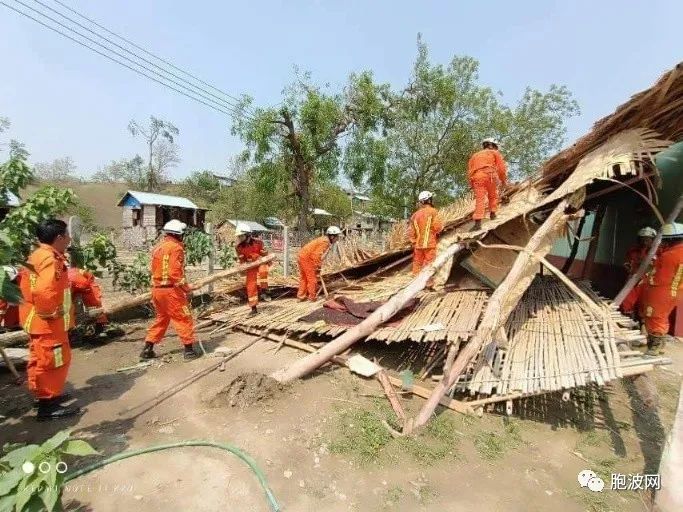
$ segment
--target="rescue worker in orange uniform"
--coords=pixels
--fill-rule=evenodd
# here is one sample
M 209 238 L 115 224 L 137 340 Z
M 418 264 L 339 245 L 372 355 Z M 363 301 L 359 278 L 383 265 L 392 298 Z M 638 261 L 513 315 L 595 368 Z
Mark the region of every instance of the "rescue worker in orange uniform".
M 468 178 L 475 197 L 475 210 L 473 216 L 474 223 L 473 230 L 481 230 L 481 220 L 485 217 L 486 207 L 486 201 L 488 197 L 488 207 L 491 219 L 495 219 L 498 206 L 498 190 L 500 185 L 503 189 L 507 186 L 507 166 L 498 148 L 497 139 L 487 138 L 482 143 L 483 149 L 473 154 L 470 158 L 468 164 Z
M 299 276 L 300 282 L 297 297 L 300 301 L 310 300 L 315 302 L 317 295 L 317 291 L 318 275 L 320 271 L 324 257 L 332 245 L 336 243 L 341 233 L 340 227 L 335 226 L 330 226 L 326 231 L 326 235 L 314 239 L 303 246 L 299 252 L 298 257 Z
M 80 413 L 78 407 L 63 407 L 62 402 L 70 397 L 63 392 L 71 360 L 71 350 L 68 337 L 68 331 L 71 326 L 74 312 L 71 300 L 71 292 L 67 272 L 65 253 L 70 241 L 66 223 L 56 219 L 48 219 L 37 225 L 36 234 L 40 244 L 27 260 L 27 268 L 23 269 L 19 280 L 23 301 L 20 307 L 20 319 L 24 329 L 29 335 L 28 387 L 38 400 L 37 420 L 41 421 L 62 418 Z
M 84 306 L 88 308 L 102 308 L 102 291 L 93 274 L 86 270 L 70 266 L 68 270 L 68 275 L 72 293 L 72 297 L 74 300 L 79 296 L 82 300 Z M 104 331 L 105 326 L 108 322 L 106 315 L 102 314 L 96 318 L 96 333 L 98 334 Z
M 238 223 L 236 227 L 236 235 L 238 242 L 236 249 L 237 256 L 241 264 L 253 262 L 269 254 L 264 246 L 263 241 L 253 236 L 250 226 L 244 223 Z M 258 313 L 257 307 L 259 300 L 259 294 L 267 294 L 269 266 L 264 264 L 246 271 L 246 288 L 248 304 L 251 308 L 251 316 Z
M 656 355 L 662 353 L 668 337 L 669 327 L 669 317 L 683 296 L 683 223 L 673 223 L 662 226 L 662 241 L 657 258 L 647 277 L 642 291 L 640 313 L 648 334 L 647 342 L 649 355 Z
M 6 330 L 14 330 L 20 328 L 18 305 L 9 302 L 1 298 L 0 299 L 0 328 L 4 328 Z M 16 284 L 18 283 L 18 272 L 16 268 L 11 266 L 4 266 L 0 271 L 4 271 L 7 279 Z
M 413 248 L 412 273 L 415 275 L 419 274 L 421 270 L 435 259 L 436 255 L 437 238 L 443 229 L 443 225 L 439 217 L 438 212 L 433 205 L 433 193 L 427 191 L 423 191 L 418 195 L 418 200 L 420 205 L 418 209 L 412 216 L 410 220 L 409 231 L 409 238 Z M 432 287 L 432 281 L 430 280 L 427 286 Z
M 190 310 L 188 296 L 190 289 L 185 276 L 185 248 L 183 242 L 183 236 L 187 226 L 179 220 L 173 219 L 165 224 L 163 228 L 164 237 L 153 250 L 152 254 L 151 269 L 152 301 L 156 314 L 155 320 L 148 329 L 143 350 L 140 356 L 143 360 L 155 358 L 154 346 L 160 343 L 170 323 L 172 324 L 184 347 L 184 360 L 196 359 L 199 355 L 194 349 L 195 338 L 194 321 Z
M 629 277 L 637 271 L 641 262 L 647 254 L 656 235 L 656 231 L 650 227 L 645 227 L 638 231 L 638 243 L 627 250 L 624 266 L 626 269 Z M 621 304 L 621 309 L 624 314 L 631 315 L 636 308 L 645 281 L 641 279 L 641 282 L 634 286 Z

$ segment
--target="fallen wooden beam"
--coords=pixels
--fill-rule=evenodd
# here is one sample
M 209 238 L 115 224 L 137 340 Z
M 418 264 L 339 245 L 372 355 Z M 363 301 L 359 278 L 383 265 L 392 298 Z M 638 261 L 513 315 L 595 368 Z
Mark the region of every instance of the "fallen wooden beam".
M 404 421 L 406 417 L 402 406 L 385 370 L 381 370 L 376 375 L 377 380 L 379 381 L 391 405 L 399 420 Z
M 420 272 L 411 282 L 359 324 L 349 329 L 343 334 L 318 350 L 286 367 L 275 372 L 270 376 L 280 382 L 286 383 L 301 377 L 313 371 L 336 355 L 342 353 L 357 341 L 366 337 L 376 330 L 378 326 L 390 319 L 424 288 L 437 269 L 452 258 L 456 254 L 465 247 L 463 244 L 457 243 L 450 246 L 444 251 L 429 265 Z

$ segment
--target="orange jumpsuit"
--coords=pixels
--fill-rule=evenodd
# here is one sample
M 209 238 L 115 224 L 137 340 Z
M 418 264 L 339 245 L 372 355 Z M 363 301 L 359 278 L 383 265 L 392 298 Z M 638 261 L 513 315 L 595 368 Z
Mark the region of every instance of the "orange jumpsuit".
M 640 245 L 633 246 L 627 251 L 626 256 L 625 266 L 627 269 L 629 277 L 637 271 L 643 258 L 646 256 L 649 249 Z M 642 280 L 637 285 L 633 287 L 622 303 L 621 309 L 624 313 L 628 314 L 632 313 L 638 303 L 645 282 Z
M 323 255 L 330 248 L 331 244 L 327 236 L 321 236 L 309 242 L 300 249 L 298 256 L 298 261 L 300 280 L 297 296 L 300 300 L 307 298 L 312 301 L 316 300 L 317 292 L 317 285 L 318 273 L 321 267 Z
M 497 212 L 498 202 L 498 182 L 505 184 L 507 181 L 507 166 L 500 152 L 494 149 L 482 149 L 471 156 L 468 163 L 468 178 L 475 196 L 475 210 L 473 216 L 473 220 L 480 220 L 484 218 L 486 209 L 485 205 L 487 196 L 489 211 L 493 213 Z
M 643 288 L 641 298 L 641 317 L 646 327 L 648 334 L 661 335 L 669 334 L 669 317 L 683 294 L 683 242 L 678 242 L 677 244 L 660 250 L 653 268 L 648 275 Z
M 248 302 L 249 306 L 257 306 L 259 298 L 259 290 L 263 290 L 268 288 L 268 276 L 269 268 L 267 264 L 264 264 L 246 271 L 246 287 Z M 240 263 L 247 263 L 255 261 L 269 253 L 264 247 L 263 241 L 252 237 L 249 242 L 242 242 L 236 246 L 236 250 Z
M 27 262 L 31 269 L 23 268 L 20 273 L 19 283 L 24 302 L 19 307 L 20 319 L 24 329 L 29 335 L 28 387 L 38 399 L 49 399 L 57 397 L 62 394 L 71 360 L 71 351 L 68 338 L 68 333 L 74 313 L 65 257 L 49 245 L 41 244 L 30 256 Z
M 102 308 L 102 291 L 93 274 L 87 270 L 70 267 L 68 273 L 72 294 L 72 298 L 80 297 L 87 308 Z M 108 322 L 106 315 L 102 314 L 97 318 L 96 323 L 105 324 Z
M 156 312 L 156 318 L 148 330 L 145 342 L 157 344 L 161 341 L 170 323 L 172 324 L 184 345 L 192 345 L 195 341 L 194 321 L 190 309 L 187 295 L 189 288 L 186 281 L 184 268 L 185 254 L 183 241 L 167 234 L 154 249 L 152 253 L 151 272 L 152 276 L 152 302 Z
M 410 220 L 409 233 L 410 241 L 414 248 L 412 268 L 412 273 L 416 276 L 423 268 L 434 260 L 436 255 L 437 236 L 443 229 L 443 225 L 438 215 L 438 211 L 432 206 L 427 204 L 420 207 L 412 216 Z

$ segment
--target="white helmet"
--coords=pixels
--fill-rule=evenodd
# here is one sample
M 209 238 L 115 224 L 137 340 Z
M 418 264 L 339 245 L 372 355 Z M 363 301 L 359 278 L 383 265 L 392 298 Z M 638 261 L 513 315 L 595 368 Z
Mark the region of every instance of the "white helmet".
M 432 192 L 428 191 L 423 191 L 419 193 L 418 198 L 419 202 L 424 202 L 432 198 L 433 198 L 434 194 Z
M 657 233 L 653 228 L 649 227 L 644 227 L 638 231 L 638 237 L 645 238 L 655 238 L 657 234 Z
M 500 145 L 498 140 L 493 137 L 489 137 L 482 140 L 482 145 L 489 143 L 494 145 L 499 146 Z
M 667 223 L 662 228 L 663 239 L 674 239 L 683 238 L 683 223 Z
M 166 233 L 182 235 L 187 228 L 186 224 L 176 219 L 172 219 L 165 224 L 162 229 Z
M 335 226 L 331 226 L 327 228 L 326 233 L 328 235 L 339 235 L 341 234 L 341 230 L 339 227 Z
M 236 223 L 235 237 L 252 233 L 252 229 L 251 228 L 248 224 L 241 222 Z
M 2 267 L 9 280 L 11 281 L 15 281 L 18 276 L 18 271 L 15 267 L 9 266 L 4 266 Z

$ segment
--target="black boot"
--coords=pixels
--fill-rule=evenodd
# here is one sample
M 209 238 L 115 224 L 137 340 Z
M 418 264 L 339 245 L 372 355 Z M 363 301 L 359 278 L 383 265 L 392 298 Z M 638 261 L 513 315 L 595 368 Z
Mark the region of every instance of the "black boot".
M 490 219 L 492 220 L 496 219 L 497 215 L 496 217 L 496 212 L 490 212 Z
M 258 312 L 257 306 L 252 306 L 250 311 L 249 316 L 255 316 L 259 313 Z
M 649 334 L 647 337 L 647 348 L 646 355 L 652 356 L 656 356 L 660 355 L 664 353 L 664 349 L 668 335 L 661 335 Z
M 64 418 L 74 416 L 80 413 L 80 408 L 76 406 L 63 407 L 52 399 L 41 399 L 39 401 L 37 413 L 36 417 L 37 421 L 46 421 Z
M 185 345 L 184 348 L 184 359 L 187 361 L 196 359 L 200 357 L 200 355 L 194 350 L 194 346 L 192 345 Z
M 141 351 L 140 358 L 142 360 L 146 360 L 153 359 L 157 357 L 154 351 L 154 344 L 149 342 L 145 342 L 145 345 L 142 352 Z
M 270 302 L 272 299 L 268 290 L 262 290 L 259 297 L 261 301 L 266 302 Z
M 472 229 L 472 231 L 476 231 L 481 230 L 482 227 L 481 220 L 475 220 Z
M 74 397 L 69 393 L 67 392 L 62 394 L 57 397 L 50 399 L 55 404 L 59 405 L 65 402 L 69 401 Z M 36 399 L 33 403 L 33 407 L 36 408 L 40 405 L 40 400 Z

